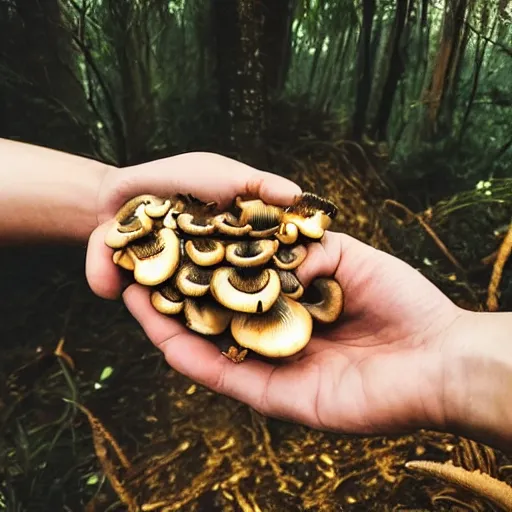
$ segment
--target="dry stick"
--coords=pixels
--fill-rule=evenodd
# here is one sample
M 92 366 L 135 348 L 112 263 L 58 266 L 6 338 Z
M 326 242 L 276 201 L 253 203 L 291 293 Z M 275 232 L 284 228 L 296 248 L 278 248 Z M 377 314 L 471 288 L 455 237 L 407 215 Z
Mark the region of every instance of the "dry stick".
M 443 253 L 450 261 L 453 265 L 461 271 L 464 272 L 464 270 L 458 261 L 451 253 L 446 246 L 440 239 L 434 231 L 424 219 L 418 214 L 416 214 L 404 205 L 394 200 L 390 199 L 386 199 L 384 202 L 385 205 L 390 204 L 399 208 L 400 208 L 417 221 L 425 230 L 431 237 L 436 244 Z
M 506 263 L 512 252 L 512 223 L 511 223 L 507 233 L 499 249 L 497 254 L 488 288 L 487 309 L 492 312 L 497 311 L 499 307 L 498 300 L 498 291 L 502 276 L 504 266 Z

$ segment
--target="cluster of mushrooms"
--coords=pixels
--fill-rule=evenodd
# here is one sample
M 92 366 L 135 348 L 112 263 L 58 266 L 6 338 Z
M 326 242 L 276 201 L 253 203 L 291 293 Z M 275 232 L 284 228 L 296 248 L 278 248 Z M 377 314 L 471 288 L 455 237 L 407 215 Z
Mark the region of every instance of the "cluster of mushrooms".
M 336 280 L 326 277 L 316 278 L 305 291 L 294 271 L 306 258 L 308 243 L 320 241 L 338 212 L 337 208 L 331 201 L 311 193 L 303 193 L 291 206 L 284 208 L 267 204 L 259 199 L 244 200 L 239 196 L 227 210 L 219 211 L 216 202 L 205 203 L 190 195 L 177 195 L 167 199 L 147 194 L 130 199 L 118 212 L 104 242 L 114 250 L 113 259 L 115 264 L 133 273 L 135 281 L 151 288 L 151 303 L 156 310 L 165 315 L 183 315 L 188 328 L 205 336 L 220 335 L 230 327 L 232 337 L 242 349 L 232 346 L 223 354 L 234 362 L 240 363 L 250 350 L 267 357 L 276 358 L 290 356 L 302 350 L 311 339 L 314 320 L 324 324 L 335 322 L 343 310 L 343 292 Z

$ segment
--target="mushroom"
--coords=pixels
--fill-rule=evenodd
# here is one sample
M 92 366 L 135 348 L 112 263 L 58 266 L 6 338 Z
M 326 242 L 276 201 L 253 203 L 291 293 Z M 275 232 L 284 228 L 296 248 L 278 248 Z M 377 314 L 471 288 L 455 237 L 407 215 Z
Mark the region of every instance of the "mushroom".
M 292 222 L 283 222 L 280 226 L 278 231 L 275 236 L 281 243 L 289 245 L 294 243 L 298 240 L 299 231 L 298 227 Z
M 268 311 L 276 301 L 280 293 L 281 289 L 280 281 L 276 270 L 268 268 L 264 269 L 254 268 L 241 269 L 234 267 L 222 267 L 214 270 L 210 286 L 210 292 L 217 301 L 226 307 L 235 311 L 250 313 L 262 313 Z
M 233 316 L 233 312 L 214 301 L 210 296 L 206 296 L 199 299 L 186 298 L 184 304 L 184 313 L 187 327 L 192 330 L 203 335 L 218 335 L 225 331 L 228 327 Z
M 156 290 L 152 292 L 150 299 L 153 306 L 158 312 L 168 315 L 177 315 L 184 309 L 184 298 L 180 292 L 176 288 L 174 283 L 165 283 Z
M 185 242 L 185 250 L 187 254 L 194 263 L 201 266 L 211 266 L 219 263 L 224 259 L 225 251 L 225 247 L 220 241 L 208 238 L 202 238 L 198 239 L 192 239 Z
M 266 264 L 276 252 L 279 246 L 279 240 L 262 239 L 262 240 L 245 241 L 245 240 L 229 244 L 226 248 L 226 260 L 235 266 L 242 267 L 247 267 L 260 266 Z
M 176 275 L 176 285 L 180 292 L 189 297 L 197 297 L 205 295 L 209 289 L 213 271 L 211 270 L 200 267 L 191 262 L 188 262 L 181 266 Z
M 291 247 L 281 246 L 273 257 L 274 262 L 276 266 L 280 269 L 285 270 L 292 270 L 296 268 L 301 265 L 306 258 L 308 253 L 307 248 L 303 245 L 298 245 Z
M 233 337 L 240 346 L 264 356 L 273 358 L 278 357 L 286 357 L 295 354 L 304 348 L 310 340 L 313 327 L 313 321 L 311 316 L 304 306 L 292 299 L 281 294 L 273 306 L 267 313 L 260 315 L 253 315 L 245 313 L 235 313 L 231 322 L 231 332 Z M 229 350 L 233 355 L 233 349 Z
M 334 203 L 329 200 L 312 193 L 306 192 L 292 205 L 287 208 L 284 213 L 283 222 L 287 224 L 290 223 L 295 224 L 301 233 L 305 236 L 312 239 L 321 239 L 325 231 L 331 225 L 332 221 L 338 213 L 338 209 Z
M 106 245 L 114 249 L 119 249 L 124 247 L 129 243 L 150 233 L 153 227 L 153 220 L 146 212 L 146 207 L 149 206 L 157 207 L 163 205 L 166 201 L 153 195 L 145 194 L 136 197 L 126 202 L 118 211 L 115 217 L 115 221 L 105 237 L 105 241 Z
M 145 210 L 146 215 L 154 219 L 157 219 L 166 216 L 170 209 L 172 204 L 170 199 L 166 199 L 162 204 L 146 204 L 144 212 Z
M 212 222 L 212 211 L 217 204 L 213 202 L 209 203 L 204 203 L 194 198 L 189 198 L 190 204 L 186 204 L 184 211 L 178 215 L 176 221 L 179 228 L 184 232 L 190 235 L 199 236 L 211 235 L 215 232 L 216 227 Z
M 244 201 L 239 195 L 234 202 L 241 212 L 238 221 L 240 226 L 251 225 L 250 236 L 262 238 L 276 233 L 279 228 L 283 214 L 283 209 L 276 206 L 266 204 L 260 199 L 256 199 Z
M 337 281 L 331 278 L 322 277 L 314 279 L 303 297 L 302 304 L 309 312 L 314 319 L 322 323 L 332 323 L 337 320 L 343 311 L 344 301 L 344 296 L 342 288 Z
M 252 229 L 251 225 L 240 225 L 239 220 L 236 216 L 229 212 L 225 212 L 215 216 L 212 221 L 212 223 L 218 231 L 220 233 L 230 236 L 243 236 L 248 234 Z
M 304 288 L 297 277 L 293 272 L 282 270 L 277 270 L 280 280 L 281 285 L 282 293 L 293 299 L 298 299 L 302 296 L 304 292 Z
M 127 269 L 125 270 L 133 271 L 135 267 L 133 259 L 129 256 L 125 249 L 120 249 L 115 251 L 112 258 L 114 263 L 122 268 Z
M 163 228 L 155 233 L 151 232 L 144 237 L 133 242 L 125 250 L 127 255 L 133 260 L 135 280 L 141 284 L 148 286 L 152 286 L 160 284 L 170 278 L 174 273 L 180 262 L 180 242 L 173 230 L 167 228 Z

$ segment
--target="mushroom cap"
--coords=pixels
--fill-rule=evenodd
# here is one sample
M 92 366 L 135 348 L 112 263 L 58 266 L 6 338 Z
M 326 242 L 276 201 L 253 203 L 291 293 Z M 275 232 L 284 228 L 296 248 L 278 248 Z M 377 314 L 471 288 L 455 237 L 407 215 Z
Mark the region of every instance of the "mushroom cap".
M 228 327 L 232 319 L 234 312 L 228 309 L 219 304 L 209 296 L 197 298 L 198 299 L 186 298 L 184 304 L 184 313 L 187 327 L 192 330 L 203 335 L 218 335 L 225 331 Z
M 264 265 L 269 261 L 276 252 L 279 246 L 279 240 L 261 239 L 263 240 L 244 240 L 227 245 L 226 250 L 226 260 L 233 265 L 244 268 Z
M 185 242 L 185 250 L 190 259 L 197 265 L 202 266 L 209 266 L 218 264 L 224 259 L 225 251 L 224 244 L 217 240 L 209 238 L 201 238 L 197 239 L 192 239 Z
M 244 201 L 239 195 L 235 201 L 236 205 L 241 211 L 239 218 L 239 224 L 242 226 L 249 224 L 252 228 L 248 235 L 254 237 L 264 237 L 272 235 L 278 231 L 284 212 L 282 208 L 264 203 L 261 199 L 256 199 Z
M 112 258 L 114 263 L 122 268 L 127 269 L 125 270 L 133 271 L 135 267 L 133 259 L 124 249 L 120 249 L 115 251 Z
M 260 315 L 254 315 L 243 313 L 235 313 L 231 322 L 231 333 L 239 345 L 267 357 L 286 357 L 295 354 L 304 348 L 310 340 L 312 334 L 313 324 L 313 319 L 303 305 L 284 295 L 280 295 L 278 299 L 269 311 Z
M 219 233 L 230 236 L 235 236 L 235 237 L 247 235 L 252 229 L 251 225 L 240 225 L 238 219 L 232 214 L 228 212 L 224 212 L 215 216 L 212 221 L 212 223 L 215 227 Z
M 197 215 L 187 212 L 179 214 L 176 221 L 179 228 L 184 232 L 190 235 L 199 236 L 207 236 L 213 234 L 217 228 L 211 223 L 211 219 L 205 215 Z
M 111 227 L 107 232 L 104 240 L 106 245 L 114 249 L 119 249 L 124 247 L 129 243 L 150 233 L 153 227 L 153 220 L 145 213 L 145 209 L 148 203 L 149 199 L 140 199 L 141 201 L 138 205 L 134 199 L 122 207 L 116 215 Z M 139 196 L 139 198 L 144 198 L 147 196 Z
M 297 277 L 293 272 L 289 271 L 281 270 L 277 270 L 280 279 L 282 292 L 285 295 L 295 300 L 299 299 L 304 293 L 304 288 Z
M 187 262 L 178 269 L 175 278 L 177 287 L 180 292 L 189 297 L 197 297 L 205 295 L 210 290 L 210 283 L 212 278 L 213 270 L 198 266 L 192 262 Z
M 294 243 L 298 240 L 299 231 L 298 227 L 292 222 L 283 222 L 280 226 L 278 231 L 275 236 L 282 244 L 289 245 Z
M 150 298 L 153 307 L 162 314 L 171 315 L 177 315 L 184 309 L 184 298 L 180 292 L 176 289 L 175 285 L 168 282 L 161 285 L 158 289 L 153 291 Z
M 336 280 L 331 278 L 321 277 L 313 280 L 305 294 L 301 303 L 309 312 L 314 319 L 322 323 L 332 323 L 336 321 L 342 313 L 344 304 L 344 295 L 342 287 Z M 307 297 L 313 294 L 312 298 Z
M 268 311 L 278 298 L 281 290 L 280 280 L 276 270 L 268 268 L 262 269 L 255 268 L 241 269 L 233 267 L 222 267 L 214 270 L 210 286 L 210 292 L 217 301 L 226 307 L 235 311 L 250 313 L 262 313 Z
M 134 263 L 134 279 L 141 284 L 148 286 L 155 286 L 169 279 L 174 273 L 180 262 L 180 241 L 174 231 L 168 228 L 163 228 L 154 233 L 152 232 L 142 238 L 135 241 L 129 246 L 126 249 L 127 254 L 131 257 Z
M 172 204 L 170 199 L 166 199 L 162 204 L 158 204 L 152 203 L 145 205 L 145 211 L 146 215 L 150 217 L 155 219 L 163 217 L 167 214 L 170 209 Z
M 307 248 L 303 245 L 297 245 L 293 247 L 284 246 L 280 246 L 273 258 L 275 264 L 279 269 L 286 270 L 291 270 L 295 269 L 301 265 L 306 258 L 308 253 Z

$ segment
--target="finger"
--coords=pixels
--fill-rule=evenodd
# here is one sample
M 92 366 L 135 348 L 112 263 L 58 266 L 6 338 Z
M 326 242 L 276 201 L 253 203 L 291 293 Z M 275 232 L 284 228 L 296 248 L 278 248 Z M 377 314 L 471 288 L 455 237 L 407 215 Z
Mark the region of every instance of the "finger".
M 221 208 L 229 204 L 238 195 L 250 197 L 257 197 L 268 203 L 283 206 L 289 205 L 302 192 L 299 186 L 286 178 L 267 172 L 261 171 L 232 159 L 213 153 L 194 152 L 179 155 L 121 169 L 111 172 L 103 188 L 103 196 L 100 200 L 105 201 L 108 205 L 106 214 L 112 216 L 122 204 L 134 196 L 144 193 L 154 194 L 160 196 L 167 194 L 191 194 L 205 202 L 216 201 Z M 115 189 L 115 204 L 109 204 L 109 195 L 113 195 L 111 189 Z
M 237 365 L 222 355 L 217 347 L 200 336 L 193 333 L 178 320 L 158 313 L 150 303 L 150 290 L 135 283 L 126 289 L 122 297 L 128 309 L 141 326 L 149 338 L 163 353 L 168 364 L 178 372 L 216 392 L 244 403 L 265 415 L 283 419 L 298 421 L 307 424 L 315 424 L 314 391 L 318 385 L 318 375 L 314 365 L 308 369 L 307 360 L 282 366 L 276 366 L 270 363 L 248 359 Z M 298 389 L 306 391 L 298 393 Z
M 104 239 L 107 231 L 111 225 L 111 221 L 101 225 L 93 231 L 89 239 L 86 255 L 86 263 L 85 268 L 86 278 L 92 291 L 99 296 L 106 299 L 114 299 L 118 298 L 122 285 L 122 275 L 119 268 L 115 266 L 112 260 L 113 250 L 105 244 Z

